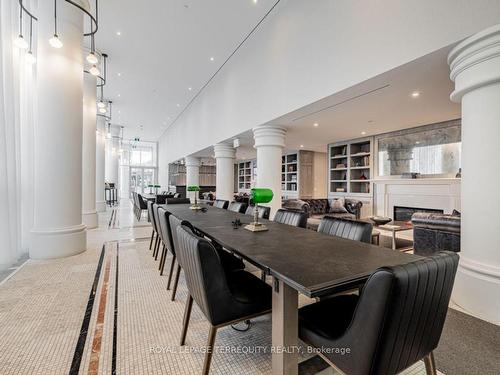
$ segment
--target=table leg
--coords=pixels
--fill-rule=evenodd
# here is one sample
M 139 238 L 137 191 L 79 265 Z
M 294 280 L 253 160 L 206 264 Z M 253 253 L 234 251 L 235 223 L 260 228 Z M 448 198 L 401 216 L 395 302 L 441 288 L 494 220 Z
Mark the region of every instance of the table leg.
M 396 250 L 397 247 L 396 242 L 396 231 L 393 230 L 392 233 L 392 249 L 395 250 Z
M 273 283 L 272 308 L 272 375 L 298 375 L 298 293 L 299 292 L 280 281 L 274 278 Z

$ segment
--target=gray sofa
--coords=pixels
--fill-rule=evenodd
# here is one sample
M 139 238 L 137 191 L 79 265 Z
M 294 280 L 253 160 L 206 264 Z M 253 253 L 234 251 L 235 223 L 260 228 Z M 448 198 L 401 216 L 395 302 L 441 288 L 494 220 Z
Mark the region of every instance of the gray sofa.
M 295 199 L 285 200 L 282 203 L 282 208 L 290 210 L 296 210 L 308 213 L 307 227 L 316 231 L 322 218 L 326 216 L 338 218 L 352 219 L 352 220 L 361 218 L 360 217 L 362 202 L 354 199 L 345 199 L 345 203 L 344 207 L 346 211 L 341 213 L 337 212 L 331 212 L 331 202 L 334 199 L 304 199 L 300 200 Z
M 412 219 L 414 234 L 414 253 L 418 255 L 428 256 L 440 251 L 449 251 L 460 252 L 460 242 L 461 220 L 460 214 L 456 212 L 455 214 L 417 213 L 413 214 Z

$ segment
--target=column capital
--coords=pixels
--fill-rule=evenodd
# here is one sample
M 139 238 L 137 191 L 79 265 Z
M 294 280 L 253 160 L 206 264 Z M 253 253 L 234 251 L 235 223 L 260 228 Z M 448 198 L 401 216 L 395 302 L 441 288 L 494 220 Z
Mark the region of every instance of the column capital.
M 200 158 L 198 157 L 190 156 L 186 156 L 184 159 L 186 167 L 199 167 L 201 164 Z
M 500 82 L 500 23 L 480 32 L 466 39 L 457 45 L 448 55 L 448 62 L 451 71 L 450 76 L 451 80 L 455 82 L 455 89 L 450 96 L 451 100 L 455 102 L 460 102 L 463 96 L 470 91 L 489 85 Z
M 229 158 L 234 159 L 235 157 L 236 151 L 232 145 L 225 143 L 218 143 L 213 146 L 214 148 L 214 154 L 216 159 L 219 158 Z
M 268 146 L 275 146 L 285 148 L 285 143 L 286 129 L 283 127 L 275 125 L 261 125 L 252 129 L 254 134 L 255 145 L 254 146 L 255 148 L 259 147 Z

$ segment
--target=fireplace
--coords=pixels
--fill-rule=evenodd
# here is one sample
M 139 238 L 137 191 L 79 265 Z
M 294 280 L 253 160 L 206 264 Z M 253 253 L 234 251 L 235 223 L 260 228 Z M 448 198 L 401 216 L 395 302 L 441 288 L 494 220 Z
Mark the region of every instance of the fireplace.
M 394 211 L 393 215 L 394 221 L 410 221 L 413 214 L 417 212 L 436 213 L 444 213 L 444 211 L 439 209 L 418 208 L 412 207 L 394 206 Z

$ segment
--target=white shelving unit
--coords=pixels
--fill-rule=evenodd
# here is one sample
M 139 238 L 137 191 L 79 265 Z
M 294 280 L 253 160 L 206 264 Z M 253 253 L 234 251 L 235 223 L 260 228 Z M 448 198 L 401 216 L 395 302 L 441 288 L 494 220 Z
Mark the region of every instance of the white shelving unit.
M 298 199 L 299 175 L 299 157 L 298 152 L 292 153 L 286 154 L 282 156 L 282 169 L 281 173 L 282 189 L 282 195 L 284 199 Z
M 350 141 L 335 143 L 329 145 L 329 184 L 328 188 L 329 196 L 372 196 L 373 156 L 373 137 L 369 137 Z
M 249 193 L 255 182 L 256 164 L 256 160 L 247 160 L 245 161 L 240 161 L 238 164 L 238 192 L 244 192 Z

